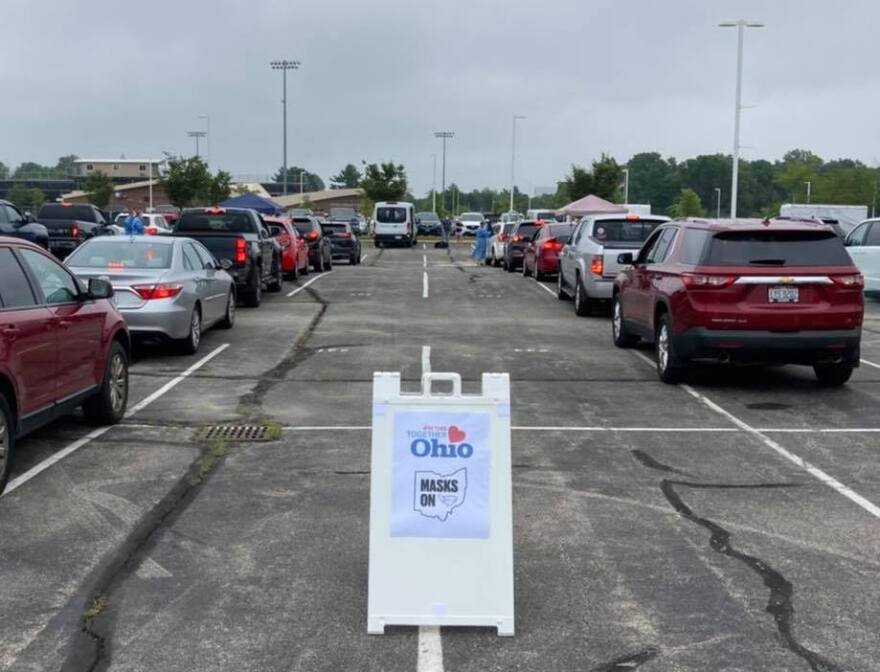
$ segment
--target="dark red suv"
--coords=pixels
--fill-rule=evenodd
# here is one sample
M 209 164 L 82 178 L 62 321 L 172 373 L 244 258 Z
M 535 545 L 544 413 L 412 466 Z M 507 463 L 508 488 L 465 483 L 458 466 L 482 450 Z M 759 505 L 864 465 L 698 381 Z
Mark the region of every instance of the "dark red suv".
M 50 255 L 33 243 L 0 236 L 0 491 L 5 487 L 16 439 L 82 406 L 86 419 L 95 424 L 114 424 L 123 418 L 127 403 L 130 340 L 124 319 L 109 300 L 114 292 L 105 280 L 91 280 L 87 288 Z
M 627 347 L 640 338 L 656 344 L 658 376 L 665 382 L 676 382 L 688 362 L 703 360 L 726 362 L 785 363 L 812 365 L 821 384 L 832 386 L 844 384 L 860 361 L 861 328 L 863 316 L 863 279 L 834 230 L 820 223 L 783 220 L 691 220 L 666 223 L 648 238 L 636 256 L 621 253 L 618 262 L 631 265 L 616 277 L 613 293 L 613 340 L 618 347 Z

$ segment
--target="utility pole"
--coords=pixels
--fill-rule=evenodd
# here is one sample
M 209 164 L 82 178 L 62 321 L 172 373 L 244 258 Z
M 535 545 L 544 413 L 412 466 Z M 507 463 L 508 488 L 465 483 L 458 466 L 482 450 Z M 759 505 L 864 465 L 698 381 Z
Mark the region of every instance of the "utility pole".
M 282 169 L 283 177 L 283 194 L 287 196 L 288 190 L 287 151 L 287 87 L 286 83 L 288 70 L 295 70 L 299 68 L 301 62 L 293 60 L 290 61 L 286 60 L 274 61 L 270 62 L 270 65 L 273 70 L 281 70 L 283 77 L 283 96 L 282 100 L 283 112 L 283 165 Z
M 811 181 L 807 181 L 805 182 L 806 186 L 806 199 L 807 197 L 806 203 L 809 204 L 811 203 Z
M 204 119 L 206 122 L 207 150 L 206 162 L 210 170 L 211 159 L 212 155 L 211 148 L 212 140 L 211 131 L 210 114 L 205 113 L 197 115 L 199 119 Z
M 199 138 L 207 136 L 206 132 L 202 131 L 187 131 L 187 136 L 195 138 L 195 143 L 196 151 L 195 155 L 197 158 L 200 156 L 199 143 Z
M 446 205 L 445 201 L 446 181 L 446 145 L 447 139 L 454 137 L 454 132 L 448 131 L 439 131 L 434 133 L 435 137 L 442 139 L 442 188 L 441 195 L 442 201 L 441 205 L 445 209 Z
M 721 204 L 721 198 L 722 192 L 721 188 L 717 187 L 715 188 L 716 196 L 716 219 L 720 220 Z
M 627 205 L 629 200 L 629 169 L 624 167 L 623 171 L 624 175 L 624 205 Z
M 436 153 L 432 154 L 433 162 L 432 190 L 432 211 L 436 214 L 436 183 L 437 161 L 437 157 Z
M 514 212 L 515 174 L 516 146 L 516 131 L 517 121 L 526 119 L 526 116 L 514 114 L 512 118 L 513 123 L 512 142 L 511 179 L 509 212 Z
M 719 24 L 719 27 L 736 27 L 738 31 L 737 66 L 734 136 L 732 181 L 731 188 L 731 219 L 735 219 L 737 214 L 739 161 L 740 155 L 740 128 L 742 105 L 742 78 L 744 34 L 746 28 L 762 28 L 764 24 L 751 22 L 741 19 L 734 22 L 726 22 Z

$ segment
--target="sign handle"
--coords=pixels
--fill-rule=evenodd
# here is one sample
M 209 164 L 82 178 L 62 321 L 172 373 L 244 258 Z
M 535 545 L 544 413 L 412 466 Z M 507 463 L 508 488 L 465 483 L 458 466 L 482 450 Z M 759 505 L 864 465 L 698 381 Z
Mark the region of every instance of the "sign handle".
M 461 397 L 462 393 L 461 376 L 456 373 L 439 373 L 429 372 L 422 375 L 422 394 L 426 397 Z M 445 381 L 452 382 L 453 389 L 451 393 L 444 393 L 432 394 L 432 386 L 435 381 Z

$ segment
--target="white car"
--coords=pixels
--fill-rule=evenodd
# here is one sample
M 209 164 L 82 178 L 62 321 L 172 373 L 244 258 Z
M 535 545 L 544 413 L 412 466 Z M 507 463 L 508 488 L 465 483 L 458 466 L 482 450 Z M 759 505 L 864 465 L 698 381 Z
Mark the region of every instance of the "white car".
M 486 265 L 491 265 L 496 267 L 500 267 L 506 253 L 507 239 L 511 234 L 516 225 L 514 222 L 500 223 L 493 224 L 493 236 L 489 239 L 486 260 Z
M 851 258 L 864 277 L 866 294 L 872 294 L 876 296 L 880 291 L 880 218 L 863 221 L 846 236 L 844 243 Z
M 483 214 L 479 212 L 466 212 L 461 214 L 458 220 L 462 233 L 466 235 L 475 235 L 476 232 L 485 221 Z

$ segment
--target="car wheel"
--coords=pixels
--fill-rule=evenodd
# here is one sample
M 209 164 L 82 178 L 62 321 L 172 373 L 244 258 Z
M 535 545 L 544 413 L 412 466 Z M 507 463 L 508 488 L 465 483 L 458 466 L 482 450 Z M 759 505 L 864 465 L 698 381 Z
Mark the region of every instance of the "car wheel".
M 262 299 L 262 286 L 258 271 L 255 270 L 252 275 L 251 286 L 244 297 L 245 306 L 255 308 L 260 306 Z
M 326 271 L 328 271 L 332 270 L 333 266 L 332 256 L 330 256 L 324 264 L 324 267 Z
M 4 396 L 0 394 L 0 492 L 2 492 L 6 484 L 11 468 L 11 463 L 15 441 L 15 435 L 16 419 L 14 418 L 9 404 Z
M 656 351 L 656 367 L 658 376 L 663 383 L 674 384 L 680 381 L 682 372 L 682 365 L 675 352 L 671 336 L 669 315 L 665 313 L 660 316 L 657 326 L 655 339 Z
M 189 335 L 179 343 L 180 349 L 183 354 L 190 355 L 195 354 L 198 350 L 200 345 L 202 333 L 201 313 L 198 305 L 194 307 L 191 315 Z
M 220 327 L 226 329 L 230 329 L 234 327 L 236 312 L 236 300 L 234 291 L 230 290 L 229 295 L 227 300 L 227 304 L 223 320 L 219 324 Z
M 581 276 L 577 275 L 575 281 L 574 309 L 576 314 L 581 317 L 589 315 L 592 307 L 592 301 L 587 295 L 580 277 Z
M 90 423 L 96 425 L 108 425 L 118 423 L 123 417 L 126 410 L 129 390 L 128 359 L 126 352 L 118 341 L 114 341 L 111 346 L 104 374 L 103 382 L 99 391 L 83 403 L 82 407 L 86 420 Z
M 314 263 L 313 268 L 315 272 L 320 273 L 324 271 L 324 264 L 323 255 L 319 255 Z
M 815 365 L 813 368 L 820 385 L 824 387 L 838 387 L 844 385 L 850 378 L 853 372 L 853 366 L 850 364 L 838 364 L 836 365 Z
M 302 269 L 301 270 L 301 275 L 304 276 L 308 276 L 310 272 L 310 268 L 309 264 L 308 257 L 306 257 L 306 262 Z
M 299 276 L 299 269 L 295 261 L 292 271 L 287 275 L 289 280 L 293 281 L 297 281 Z
M 561 269 L 558 273 L 557 280 L 557 288 L 556 295 L 558 300 L 563 301 L 569 299 L 568 295 L 565 290 L 564 286 L 563 275 Z
M 515 270 L 515 268 L 512 262 L 513 261 L 509 261 L 505 260 L 504 267 L 505 270 L 509 273 L 513 273 Z
M 529 273 L 525 259 L 526 258 L 523 258 L 521 271 L 524 278 L 525 277 L 529 277 L 530 275 L 530 271 Z
M 536 281 L 543 281 L 547 275 L 545 273 L 541 272 L 537 262 L 536 263 L 533 275 Z
M 278 260 L 274 277 L 267 285 L 267 291 L 271 293 L 278 293 L 282 291 L 283 287 L 283 270 L 281 266 L 280 260 Z
M 357 257 L 353 255 L 349 257 L 349 265 L 356 265 L 357 263 Z
M 612 333 L 614 345 L 621 348 L 625 348 L 630 347 L 636 343 L 638 339 L 627 332 L 622 317 L 622 309 L 619 298 L 619 295 L 615 294 L 613 299 L 612 308 Z

